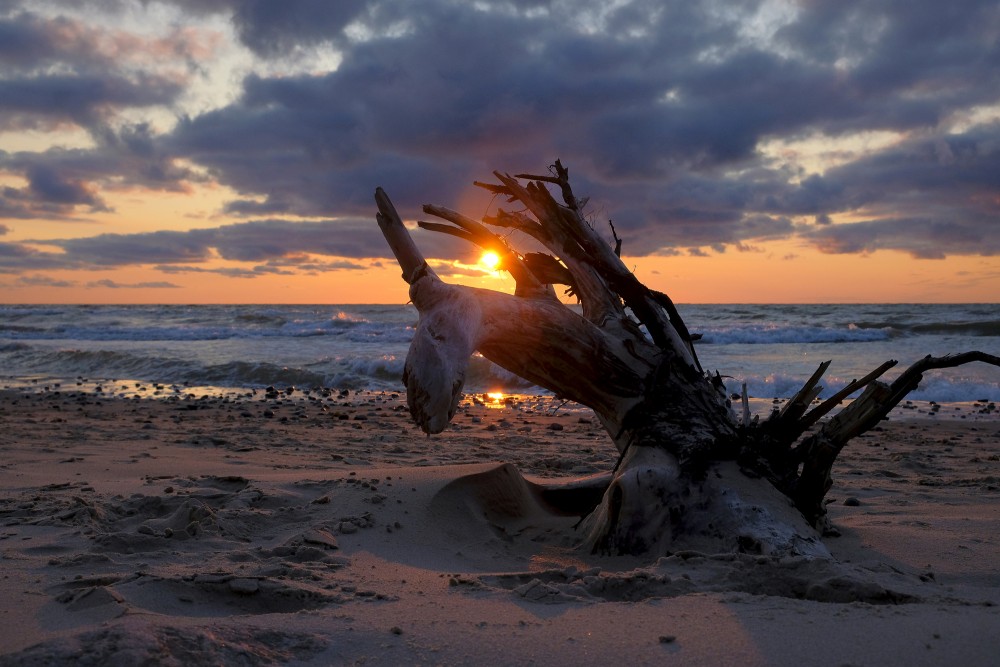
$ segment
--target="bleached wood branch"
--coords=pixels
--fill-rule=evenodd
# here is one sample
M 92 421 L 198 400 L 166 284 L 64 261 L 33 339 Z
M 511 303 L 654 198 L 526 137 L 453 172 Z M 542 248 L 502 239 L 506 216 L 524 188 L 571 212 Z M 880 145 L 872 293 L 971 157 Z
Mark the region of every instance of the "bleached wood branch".
M 831 472 L 834 462 L 845 445 L 852 439 L 876 426 L 895 407 L 920 384 L 924 373 L 930 370 L 955 367 L 977 361 L 1000 367 L 1000 357 L 978 351 L 939 357 L 927 356 L 913 364 L 889 385 L 874 379 L 860 396 L 795 448 L 793 455 L 802 462 L 802 470 L 794 497 L 797 505 L 810 520 L 817 520 L 825 514 L 821 501 L 832 484 Z
M 408 405 L 415 420 L 428 434 L 442 431 L 453 416 L 464 385 L 469 358 L 476 350 L 498 365 L 557 394 L 593 408 L 607 428 L 621 431 L 620 422 L 640 400 L 644 378 L 652 370 L 652 363 L 613 334 L 608 333 L 552 298 L 532 298 L 444 283 L 428 267 L 382 189 L 376 191 L 380 227 L 411 285 L 410 296 L 420 315 L 404 368 Z

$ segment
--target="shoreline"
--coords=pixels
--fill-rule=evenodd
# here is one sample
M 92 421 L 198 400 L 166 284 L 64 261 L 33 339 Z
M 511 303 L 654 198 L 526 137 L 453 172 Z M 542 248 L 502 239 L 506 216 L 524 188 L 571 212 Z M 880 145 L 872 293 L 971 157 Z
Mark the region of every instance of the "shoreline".
M 57 400 L 88 398 L 100 400 L 125 399 L 140 399 L 174 401 L 222 401 L 238 403 L 274 400 L 299 402 L 306 401 L 330 403 L 353 396 L 362 400 L 388 396 L 405 402 L 405 388 L 353 389 L 326 387 L 229 387 L 112 379 L 94 380 L 80 378 L 72 380 L 5 378 L 0 386 L 0 394 L 48 395 Z M 942 420 L 955 419 L 976 421 L 992 419 L 1000 415 L 996 402 L 987 398 L 966 401 L 905 400 L 889 413 L 889 418 Z M 462 405 L 484 404 L 497 409 L 511 407 L 516 410 L 526 406 L 531 412 L 546 407 L 592 415 L 591 409 L 571 401 L 560 399 L 546 392 L 465 391 Z M 749 396 L 751 415 L 765 419 L 772 410 L 780 409 L 789 399 Z M 834 415 L 854 399 L 848 398 L 826 418 Z M 732 395 L 734 410 L 738 407 L 738 396 Z M 813 406 L 823 402 L 821 397 L 813 400 Z
M 825 541 L 838 562 L 835 572 L 821 562 L 778 562 L 761 556 L 688 554 L 650 560 L 596 556 L 573 549 L 575 519 L 541 514 L 527 497 L 514 497 L 526 513 L 500 516 L 491 509 L 512 501 L 495 482 L 509 462 L 529 480 L 575 478 L 612 469 L 618 454 L 594 418 L 546 396 L 498 406 L 465 399 L 451 428 L 429 438 L 412 425 L 402 392 L 294 393 L 265 397 L 126 398 L 50 388 L 49 392 L 0 391 L 0 555 L 2 559 L 0 665 L 79 664 L 81 650 L 95 665 L 116 655 L 153 664 L 468 664 L 598 663 L 798 665 L 822 655 L 825 665 L 990 665 L 1000 650 L 1000 536 L 1000 416 L 969 411 L 965 420 L 931 414 L 891 419 L 846 447 L 835 468 L 829 515 L 843 535 Z

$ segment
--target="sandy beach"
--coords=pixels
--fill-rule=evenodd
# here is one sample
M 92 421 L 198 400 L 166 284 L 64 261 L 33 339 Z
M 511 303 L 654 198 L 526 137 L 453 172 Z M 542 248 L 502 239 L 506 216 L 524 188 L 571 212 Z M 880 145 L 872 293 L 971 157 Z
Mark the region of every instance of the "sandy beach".
M 543 501 L 536 485 L 608 471 L 618 454 L 589 412 L 540 397 L 515 403 L 466 400 L 448 431 L 429 439 L 412 425 L 401 394 L 365 392 L 148 398 L 42 388 L 0 391 L 0 665 L 534 664 L 779 665 L 996 665 L 1000 646 L 1000 415 L 985 404 L 911 406 L 849 446 L 837 464 L 829 511 L 841 535 L 825 540 L 836 561 L 685 552 L 653 560 L 596 556 L 574 548 L 577 517 L 561 515 Z

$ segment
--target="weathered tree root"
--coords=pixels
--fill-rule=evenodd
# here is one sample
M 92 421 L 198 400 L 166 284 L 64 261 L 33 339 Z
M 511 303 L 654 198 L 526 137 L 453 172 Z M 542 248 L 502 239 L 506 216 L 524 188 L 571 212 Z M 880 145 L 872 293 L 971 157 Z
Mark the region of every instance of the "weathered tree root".
M 783 410 L 762 421 L 752 420 L 747 407 L 737 419 L 718 373 L 704 373 L 695 350 L 695 340 L 668 296 L 642 285 L 621 259 L 621 239 L 613 232 L 614 248 L 599 235 L 583 215 L 583 201 L 572 192 L 568 170 L 557 160 L 546 175 L 494 173 L 499 184 L 475 184 L 516 203 L 520 210 L 500 210 L 478 222 L 443 207 L 427 205 L 423 211 L 449 223 L 419 222 L 424 229 L 445 233 L 497 252 L 516 282 L 515 295 L 444 283 L 427 264 L 385 192 L 377 188 L 378 223 L 402 270 L 420 317 L 407 358 L 403 377 L 411 415 L 427 434 L 446 429 L 461 396 L 469 357 L 476 351 L 500 366 L 554 393 L 592 408 L 622 455 L 602 501 L 585 520 L 585 544 L 597 552 L 665 554 L 678 544 L 710 535 L 715 545 L 735 551 L 820 555 L 824 551 L 806 522 L 821 529 L 825 524 L 824 498 L 830 487 L 833 463 L 847 442 L 877 425 L 919 383 L 924 372 L 978 361 L 1000 367 L 1000 357 L 976 351 L 919 360 L 889 384 L 877 380 L 897 362 L 889 361 L 809 411 L 829 362 L 824 363 Z M 525 233 L 551 253 L 519 253 L 506 239 L 488 230 L 490 226 Z M 580 301 L 582 315 L 560 303 L 552 284 L 564 284 Z M 853 392 L 864 389 L 863 394 L 809 435 L 802 437 Z M 725 461 L 736 461 L 752 479 L 749 486 L 731 475 Z M 784 510 L 791 502 L 801 514 L 796 518 Z M 751 502 L 733 502 L 735 496 L 758 498 Z M 548 187 L 554 185 L 562 201 L 553 196 Z

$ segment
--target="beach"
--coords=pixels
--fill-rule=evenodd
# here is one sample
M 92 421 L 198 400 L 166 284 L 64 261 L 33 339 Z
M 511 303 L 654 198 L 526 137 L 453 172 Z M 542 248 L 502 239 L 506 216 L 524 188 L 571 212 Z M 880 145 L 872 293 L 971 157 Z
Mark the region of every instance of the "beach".
M 993 665 L 1000 651 L 1000 415 L 986 402 L 902 405 L 879 429 L 851 442 L 836 464 L 828 511 L 841 536 L 824 539 L 835 560 L 683 552 L 655 559 L 601 556 L 575 549 L 577 517 L 562 515 L 540 500 L 538 488 L 610 470 L 618 454 L 589 411 L 548 397 L 466 396 L 449 430 L 429 438 L 412 426 L 402 393 L 387 391 L 290 391 L 146 397 L 133 386 L 128 393 L 53 386 L 0 391 L 0 625 L 0 665 L 532 664 L 783 665 Z

